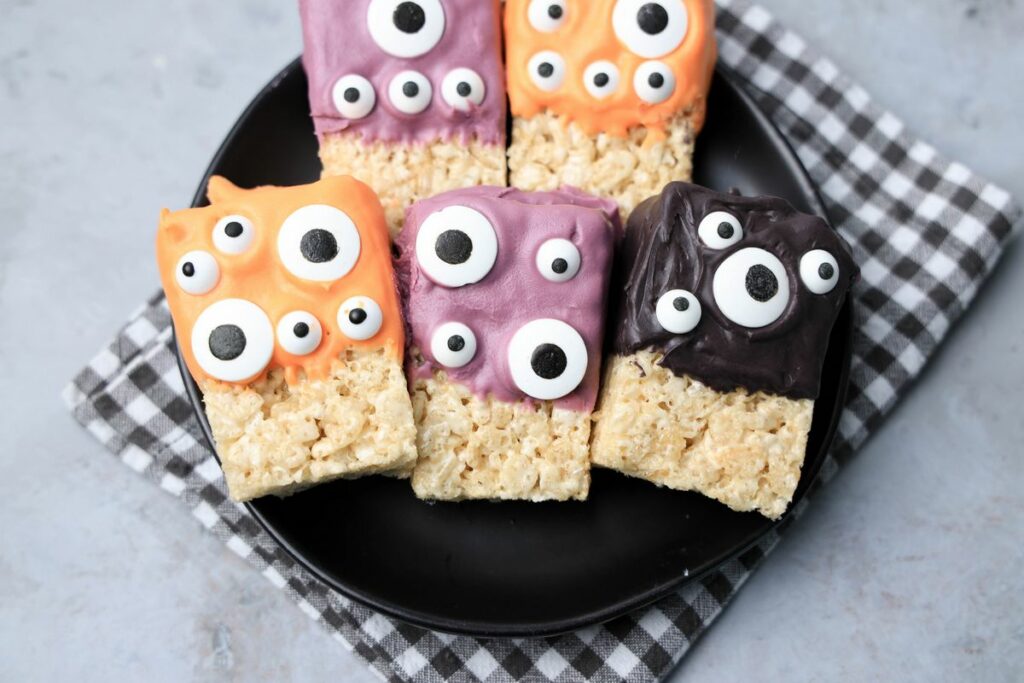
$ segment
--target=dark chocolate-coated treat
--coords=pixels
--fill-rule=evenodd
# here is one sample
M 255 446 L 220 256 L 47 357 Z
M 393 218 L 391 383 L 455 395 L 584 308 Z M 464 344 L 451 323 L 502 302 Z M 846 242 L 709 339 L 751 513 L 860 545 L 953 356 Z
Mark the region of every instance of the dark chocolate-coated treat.
M 661 194 L 642 202 L 630 216 L 617 267 L 618 327 L 613 334 L 615 353 L 624 355 L 650 347 L 665 354 L 661 363 L 677 375 L 688 375 L 721 392 L 742 388 L 795 398 L 816 398 L 829 334 L 858 271 L 847 244 L 822 218 L 800 213 L 782 199 L 721 194 L 696 185 L 681 182 L 668 184 Z M 668 332 L 662 322 L 671 310 L 681 311 L 677 294 L 659 310 L 659 299 L 676 289 L 692 293 L 700 303 L 700 321 L 686 334 Z

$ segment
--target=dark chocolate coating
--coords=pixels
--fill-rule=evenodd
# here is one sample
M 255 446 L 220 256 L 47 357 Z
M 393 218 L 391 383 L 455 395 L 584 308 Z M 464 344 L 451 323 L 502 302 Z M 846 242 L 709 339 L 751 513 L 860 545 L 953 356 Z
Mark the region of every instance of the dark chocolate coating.
M 664 354 L 661 364 L 677 375 L 688 375 L 721 392 L 742 388 L 795 398 L 816 398 L 819 392 L 821 369 L 831 330 L 848 292 L 859 272 L 847 244 L 822 218 L 797 212 L 786 200 L 767 197 L 750 198 L 715 192 L 692 184 L 678 182 L 667 185 L 661 194 L 642 202 L 631 214 L 617 264 L 617 327 L 613 336 L 613 352 L 623 356 L 649 347 Z M 763 328 L 746 328 L 726 318 L 714 300 L 712 281 L 717 268 L 733 253 L 753 246 L 774 254 L 783 264 L 789 280 L 790 301 L 780 318 Z M 665 331 L 658 322 L 655 306 L 663 293 L 677 288 L 692 292 L 702 305 L 702 317 L 695 330 L 679 335 Z M 827 250 L 837 261 L 840 278 L 832 291 L 822 295 L 811 293 L 800 278 L 800 258 L 813 249 Z M 738 219 L 743 228 L 743 238 L 722 251 L 707 247 L 697 234 L 702 217 L 716 211 L 727 211 Z M 756 282 L 737 282 L 737 286 L 751 285 L 768 295 L 772 282 L 770 277 Z

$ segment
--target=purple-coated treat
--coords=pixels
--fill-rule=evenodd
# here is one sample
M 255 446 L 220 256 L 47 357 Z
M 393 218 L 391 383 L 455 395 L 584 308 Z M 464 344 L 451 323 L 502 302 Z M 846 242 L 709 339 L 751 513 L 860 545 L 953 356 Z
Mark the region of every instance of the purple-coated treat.
M 317 136 L 346 131 L 358 133 L 367 143 L 379 140 L 402 143 L 478 139 L 487 144 L 505 145 L 506 105 L 500 33 L 500 0 L 299 0 L 304 40 L 303 64 L 309 81 L 309 99 Z
M 482 398 L 490 395 L 505 402 L 552 400 L 558 407 L 585 412 L 593 409 L 598 389 L 607 292 L 614 246 L 622 230 L 616 204 L 568 187 L 552 192 L 524 192 L 516 189 L 484 186 L 448 192 L 414 204 L 407 213 L 405 229 L 398 239 L 400 254 L 397 270 L 403 292 L 409 346 L 418 350 L 423 362 L 408 353 L 410 378 L 428 378 L 438 369 Z

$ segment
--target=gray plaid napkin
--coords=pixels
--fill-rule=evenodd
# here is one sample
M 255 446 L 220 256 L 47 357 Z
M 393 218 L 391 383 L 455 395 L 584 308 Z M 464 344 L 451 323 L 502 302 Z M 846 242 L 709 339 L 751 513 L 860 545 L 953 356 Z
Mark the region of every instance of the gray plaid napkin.
M 962 166 L 941 158 L 932 147 L 912 138 L 898 119 L 873 103 L 867 93 L 761 8 L 744 0 L 719 0 L 718 27 L 722 62 L 733 69 L 789 140 L 820 189 L 834 223 L 853 247 L 863 278 L 854 291 L 856 323 L 851 391 L 832 454 L 823 468 L 820 481 L 827 481 L 877 426 L 922 369 L 927 359 L 971 301 L 997 260 L 1021 212 L 1008 194 Z M 486 640 L 437 633 L 392 621 L 326 588 L 293 562 L 240 506 L 228 500 L 219 467 L 203 442 L 172 353 L 170 318 L 161 296 L 144 305 L 115 339 L 74 379 L 64 395 L 76 418 L 126 464 L 182 500 L 205 526 L 365 660 L 388 681 L 656 681 L 665 676 L 715 618 L 779 539 L 777 535 L 657 604 L 610 623 L 547 639 Z

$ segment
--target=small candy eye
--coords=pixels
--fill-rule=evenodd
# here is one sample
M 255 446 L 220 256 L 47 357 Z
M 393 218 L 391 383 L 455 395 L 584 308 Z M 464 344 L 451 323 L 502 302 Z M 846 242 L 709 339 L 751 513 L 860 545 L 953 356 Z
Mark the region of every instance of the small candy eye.
M 541 51 L 531 57 L 527 66 L 529 75 L 533 83 L 542 91 L 549 92 L 556 90 L 562 85 L 565 75 L 565 61 L 558 53 L 551 51 Z
M 800 263 L 800 273 L 801 279 L 808 290 L 815 294 L 826 294 L 832 291 L 838 283 L 839 275 L 839 267 L 835 258 L 825 250 L 812 250 L 802 257 Z
M 529 22 L 534 29 L 546 33 L 554 32 L 566 22 L 566 0 L 531 0 L 527 14 Z
M 446 287 L 455 288 L 478 282 L 490 272 L 497 257 L 498 244 L 495 231 L 489 220 L 480 212 L 465 206 L 453 205 L 429 215 L 423 222 L 416 237 L 416 258 L 420 267 L 432 281 Z
M 411 70 L 406 70 L 395 75 L 389 83 L 388 94 L 391 104 L 401 113 L 412 115 L 420 113 L 426 109 L 430 104 L 432 96 L 432 87 L 429 81 L 422 73 Z
M 376 105 L 376 93 L 371 83 L 365 77 L 355 74 L 348 74 L 338 79 L 332 89 L 332 99 L 336 109 L 342 117 L 352 120 L 361 119 L 369 115 Z
M 539 400 L 552 400 L 564 397 L 576 389 L 585 377 L 588 364 L 587 348 L 581 335 L 567 323 L 553 319 L 538 319 L 529 322 L 518 329 L 509 342 L 508 353 L 509 368 L 515 385 L 526 395 Z
M 687 32 L 688 14 L 682 0 L 618 0 L 613 11 L 612 18 L 613 28 L 618 39 L 633 53 L 643 58 L 655 58 L 665 56 L 680 46 Z
M 178 284 L 185 293 L 196 295 L 202 295 L 210 291 L 217 285 L 220 275 L 218 263 L 211 254 L 205 251 L 191 251 L 182 256 L 176 266 L 175 276 Z
M 383 313 L 379 305 L 372 299 L 363 295 L 350 298 L 343 302 L 338 311 L 337 318 L 338 324 L 341 330 L 348 338 L 359 341 L 370 339 L 380 330 L 383 323 Z
M 748 328 L 760 328 L 771 324 L 782 316 L 790 302 L 790 288 L 788 276 L 782 263 L 776 256 L 762 249 L 750 247 L 739 250 L 728 257 L 714 274 L 712 290 L 715 302 L 724 316 L 733 322 Z
M 658 104 L 668 99 L 674 92 L 676 83 L 674 74 L 663 62 L 649 61 L 640 65 L 635 72 L 633 83 L 635 92 L 640 99 L 650 104 Z
M 449 72 L 442 81 L 442 96 L 447 104 L 458 111 L 465 112 L 470 111 L 472 105 L 479 106 L 483 102 L 486 91 L 484 82 L 478 73 L 468 68 L 456 68 Z
M 442 37 L 445 27 L 445 15 L 440 0 L 418 0 L 412 1 L 390 0 L 371 0 L 367 13 L 367 26 L 372 39 L 383 51 L 392 56 L 402 58 L 409 58 L 421 56 L 435 47 Z
M 537 253 L 536 260 L 537 268 L 545 279 L 554 282 L 565 282 L 572 279 L 579 271 L 581 264 L 581 256 L 578 248 L 569 240 L 558 238 L 548 240 L 542 244 Z
M 281 318 L 277 326 L 277 338 L 280 345 L 286 352 L 297 356 L 308 355 L 318 348 L 322 339 L 322 326 L 315 316 L 305 311 L 292 311 Z
M 705 216 L 701 221 L 698 227 L 698 234 L 703 243 L 710 248 L 718 250 L 725 249 L 739 242 L 743 237 L 743 230 L 739 220 L 730 213 L 723 211 L 715 211 Z
M 474 358 L 477 348 L 476 336 L 468 326 L 458 322 L 446 322 L 439 326 L 434 332 L 431 339 L 431 353 L 437 363 L 447 368 L 460 368 L 466 365 Z
M 225 299 L 212 304 L 199 315 L 192 329 L 191 346 L 197 362 L 204 372 L 216 379 L 227 382 L 238 382 L 252 378 L 264 370 L 271 360 L 274 346 L 274 331 L 270 319 L 263 310 L 253 303 L 242 299 Z
M 591 64 L 584 70 L 584 85 L 588 92 L 596 99 L 604 99 L 616 91 L 618 87 L 620 78 L 617 66 L 611 62 L 602 60 Z
M 214 228 L 212 237 L 214 245 L 219 251 L 229 254 L 240 254 L 247 250 L 255 238 L 255 231 L 252 221 L 243 216 L 235 215 L 229 215 L 219 220 Z
M 693 330 L 699 324 L 702 314 L 702 309 L 700 303 L 692 293 L 681 289 L 669 290 L 659 298 L 656 307 L 656 316 L 659 323 L 666 331 L 675 334 L 686 334 Z
M 339 209 L 326 205 L 307 205 L 290 214 L 282 224 L 278 237 L 278 254 L 286 269 L 301 279 L 320 282 L 331 282 L 344 276 L 354 267 L 360 252 L 360 238 L 358 230 L 349 216 Z

